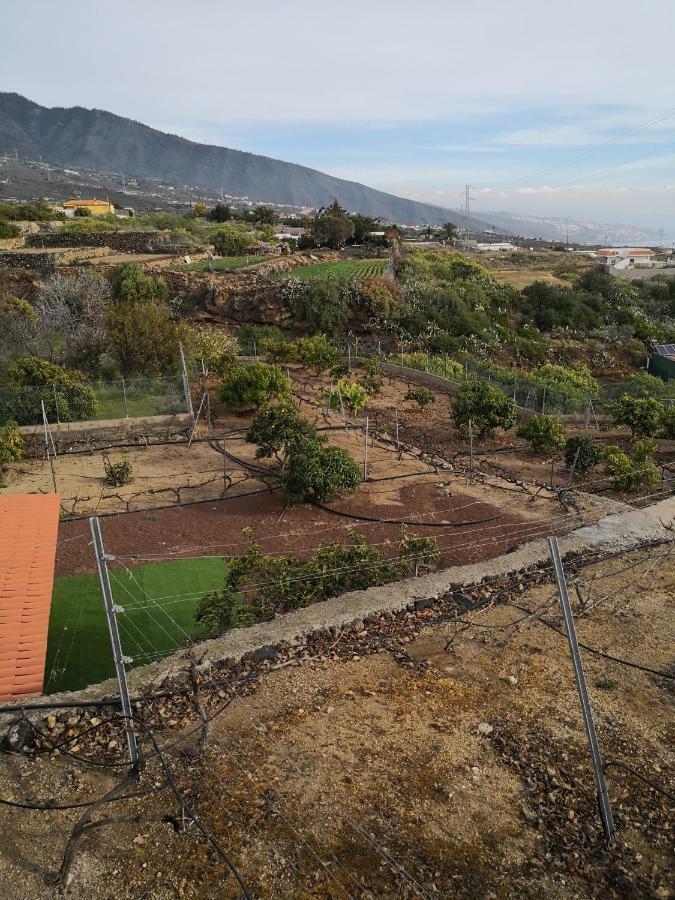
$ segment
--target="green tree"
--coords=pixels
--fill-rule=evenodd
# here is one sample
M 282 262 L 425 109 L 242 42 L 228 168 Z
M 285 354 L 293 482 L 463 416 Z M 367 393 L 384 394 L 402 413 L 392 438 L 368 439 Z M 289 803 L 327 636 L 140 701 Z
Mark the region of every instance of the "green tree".
M 112 292 L 114 300 L 123 302 L 127 304 L 153 302 L 163 303 L 167 301 L 169 293 L 166 281 L 160 276 L 153 276 L 144 271 L 139 265 L 129 264 L 120 267 L 114 271 L 111 278 Z
M 222 366 L 224 357 L 228 363 L 235 361 L 240 352 L 240 348 L 236 336 L 223 328 L 201 324 L 192 327 L 186 331 L 186 348 L 189 354 L 193 359 L 203 363 L 207 373 L 218 371 Z
M 23 457 L 24 442 L 18 426 L 17 422 L 13 420 L 8 420 L 4 425 L 0 426 L 0 468 L 11 462 L 17 461 Z
M 282 399 L 289 395 L 291 386 L 288 378 L 283 374 L 279 368 L 263 363 L 249 363 L 241 365 L 237 364 L 233 366 L 224 374 L 223 383 L 219 392 L 219 397 L 227 406 L 238 408 L 253 406 L 257 408 L 274 399 Z
M 133 302 L 113 302 L 108 306 L 106 314 L 106 327 L 111 355 L 116 359 L 125 376 L 133 374 L 159 372 L 175 366 L 179 356 L 180 330 L 172 319 L 168 304 L 152 300 L 144 300 Z
M 619 490 L 630 491 L 655 484 L 659 479 L 659 472 L 657 468 L 651 461 L 655 447 L 654 441 L 649 438 L 641 438 L 633 444 L 629 455 L 616 446 L 611 445 L 604 448 L 605 474 L 613 478 L 615 487 Z
M 19 227 L 10 222 L 0 218 L 0 239 L 9 239 L 18 237 L 21 233 Z
M 601 449 L 593 438 L 587 435 L 578 435 L 567 439 L 565 446 L 565 460 L 568 470 L 574 468 L 575 475 L 585 477 L 602 459 L 602 453 Z
M 36 357 L 23 357 L 12 362 L 7 369 L 8 390 L 4 393 L 0 392 L 0 420 L 13 419 L 21 425 L 33 424 L 41 421 L 40 400 L 44 400 L 46 414 L 50 420 L 77 421 L 95 418 L 98 407 L 95 391 L 84 382 L 86 376 L 80 371 L 68 369 Z
M 274 405 L 265 405 L 258 410 L 245 439 L 257 445 L 256 458 L 266 458 L 274 456 L 283 468 L 287 460 L 294 450 L 307 449 L 313 446 L 318 449 L 322 442 L 314 425 L 301 416 L 298 406 L 290 400 L 284 400 Z
M 248 233 L 233 225 L 226 225 L 215 232 L 212 239 L 215 251 L 222 256 L 237 256 L 243 254 L 251 242 L 251 237 Z
M 657 434 L 660 428 L 663 409 L 661 404 L 652 397 L 633 397 L 625 393 L 615 402 L 613 410 L 613 419 L 615 424 L 629 427 L 634 437 L 651 437 Z
M 668 440 L 675 440 L 675 403 L 668 406 L 664 404 L 661 417 L 661 436 Z
M 416 402 L 420 410 L 424 410 L 429 405 L 436 401 L 435 395 L 427 388 L 423 386 L 419 386 L 408 390 L 404 397 L 404 400 Z
M 223 203 L 218 203 L 207 213 L 207 218 L 211 221 L 219 223 L 223 223 L 228 221 L 233 217 L 229 206 Z
M 295 505 L 305 502 L 310 497 L 322 502 L 329 502 L 337 492 L 356 490 L 361 480 L 360 469 L 345 449 L 337 447 L 309 445 L 301 447 L 291 454 L 282 479 L 282 485 L 285 499 L 288 504 Z
M 267 337 L 263 337 L 260 341 L 258 346 L 259 352 L 263 354 L 274 363 L 288 363 L 297 361 L 298 357 L 298 350 L 295 342 L 287 340 L 283 338 Z
M 446 241 L 450 241 L 454 239 L 457 233 L 457 227 L 453 223 L 447 222 L 441 226 L 444 237 Z
M 517 411 L 515 403 L 498 388 L 484 380 L 469 380 L 464 383 L 458 392 L 452 405 L 452 415 L 456 426 L 462 433 L 468 433 L 469 422 L 476 431 L 479 439 L 494 432 L 497 427 L 508 430 L 515 424 Z
M 261 205 L 254 208 L 253 213 L 253 221 L 262 225 L 275 225 L 278 221 L 278 215 L 274 209 L 265 205 Z
M 299 339 L 295 342 L 297 358 L 304 367 L 318 374 L 331 368 L 340 361 L 340 353 L 336 347 L 330 343 L 325 334 L 320 333 L 313 336 Z
M 358 382 L 363 388 L 369 396 L 376 396 L 381 393 L 384 382 L 382 367 L 380 360 L 376 358 L 365 358 L 360 361 L 360 366 L 363 374 L 359 378 Z
M 565 446 L 565 430 L 563 426 L 553 415 L 535 415 L 521 424 L 516 431 L 517 436 L 527 441 L 536 453 L 551 455 Z
M 305 281 L 290 280 L 287 287 L 291 307 L 295 316 L 308 322 L 315 330 L 326 333 L 333 333 L 345 325 L 349 317 L 349 295 L 347 286 L 337 281 L 325 279 L 309 279 Z
M 317 245 L 327 247 L 331 249 L 339 249 L 345 246 L 348 239 L 352 238 L 354 231 L 354 223 L 348 218 L 325 215 L 316 218 L 312 224 L 311 229 L 312 236 Z

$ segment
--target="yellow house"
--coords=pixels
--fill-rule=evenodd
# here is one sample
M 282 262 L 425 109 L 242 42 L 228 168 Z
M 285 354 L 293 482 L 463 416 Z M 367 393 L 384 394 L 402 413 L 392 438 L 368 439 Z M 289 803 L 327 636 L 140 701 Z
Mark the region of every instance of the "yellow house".
M 94 199 L 71 199 L 63 202 L 63 208 L 67 216 L 74 216 L 77 209 L 86 210 L 87 214 L 93 216 L 99 216 L 109 214 L 114 214 L 114 206 L 111 202 Z

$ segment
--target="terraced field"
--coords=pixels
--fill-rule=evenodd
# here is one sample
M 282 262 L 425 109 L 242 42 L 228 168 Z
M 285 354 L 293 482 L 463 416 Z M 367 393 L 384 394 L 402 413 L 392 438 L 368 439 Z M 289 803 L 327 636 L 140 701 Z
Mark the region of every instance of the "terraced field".
M 313 264 L 295 269 L 290 274 L 294 277 L 305 279 L 319 278 L 340 280 L 361 279 L 376 277 L 384 275 L 387 264 L 387 259 L 366 259 L 362 260 L 344 260 Z

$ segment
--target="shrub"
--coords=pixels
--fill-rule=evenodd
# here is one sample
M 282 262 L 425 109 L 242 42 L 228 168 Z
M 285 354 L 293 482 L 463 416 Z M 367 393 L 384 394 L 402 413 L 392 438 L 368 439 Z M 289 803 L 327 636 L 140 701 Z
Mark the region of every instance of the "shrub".
M 595 466 L 599 464 L 602 458 L 602 453 L 601 449 L 595 441 L 589 435 L 579 435 L 570 438 L 566 441 L 565 448 L 565 460 L 567 468 L 571 470 L 574 465 L 574 472 L 580 476 L 586 476 Z
M 103 456 L 106 483 L 114 487 L 122 486 L 127 484 L 132 480 L 133 472 L 132 466 L 126 454 L 125 454 L 122 459 L 115 463 L 111 462 L 107 455 Z
M 359 383 L 370 397 L 380 395 L 384 382 L 381 363 L 377 358 L 365 358 L 360 361 L 360 366 L 363 373 L 359 379 Z
M 464 383 L 456 395 L 452 408 L 452 415 L 456 426 L 461 432 L 466 433 L 470 422 L 478 431 L 478 437 L 481 438 L 494 432 L 497 427 L 507 430 L 515 425 L 517 411 L 515 403 L 498 388 L 483 380 L 469 380 Z
M 364 305 L 370 316 L 379 318 L 386 321 L 396 319 L 402 308 L 400 291 L 391 280 L 383 278 L 373 278 L 360 281 L 357 288 L 360 301 Z
M 260 341 L 258 347 L 259 351 L 274 363 L 286 363 L 295 362 L 298 357 L 298 350 L 295 342 L 289 341 L 282 338 L 264 337 Z
M 613 478 L 615 487 L 620 490 L 628 491 L 655 484 L 659 479 L 659 473 L 657 468 L 650 460 L 653 454 L 655 446 L 654 441 L 648 438 L 642 438 L 635 442 L 629 455 L 616 446 L 607 446 L 604 450 L 605 474 Z
M 81 371 L 67 369 L 36 357 L 26 357 L 14 361 L 7 369 L 10 390 L 5 391 L 0 397 L 0 419 L 14 419 L 21 425 L 32 424 L 42 421 L 40 401 L 44 401 L 47 417 L 51 420 L 71 421 L 91 419 L 96 415 L 98 404 L 94 390 L 84 382 L 84 375 Z M 2 397 L 9 408 L 4 410 Z
M 669 440 L 675 440 L 675 405 L 673 404 L 663 408 L 661 418 L 661 431 L 660 436 Z
M 516 432 L 517 436 L 527 441 L 535 452 L 545 454 L 552 454 L 565 446 L 565 431 L 563 425 L 552 415 L 535 415 L 520 425 Z
M 437 539 L 422 537 L 402 527 L 398 558 L 390 559 L 380 549 L 367 544 L 364 536 L 347 529 L 349 544 L 334 541 L 323 543 L 308 559 L 289 555 L 264 555 L 255 541 L 250 542 L 246 554 L 227 558 L 227 574 L 223 590 L 206 596 L 199 603 L 194 619 L 212 635 L 217 635 L 228 629 L 262 619 L 272 619 L 276 614 L 307 606 L 352 591 L 398 580 L 436 564 L 440 557 Z
M 214 234 L 212 240 L 215 251 L 222 256 L 237 256 L 243 254 L 251 242 L 251 236 L 235 226 L 229 225 L 218 229 Z
M 330 408 L 336 410 L 340 409 L 342 404 L 352 415 L 356 415 L 367 404 L 368 396 L 364 388 L 357 382 L 349 382 L 343 378 L 339 378 L 336 388 L 332 390 L 328 396 L 324 392 L 321 396 L 322 401 L 328 400 Z
M 21 233 L 19 227 L 10 222 L 0 219 L 0 239 L 6 239 L 18 237 Z
M 325 334 L 317 334 L 312 337 L 302 338 L 296 341 L 296 347 L 297 357 L 303 366 L 317 374 L 331 368 L 338 363 L 341 357 L 338 349 L 329 342 Z
M 303 503 L 309 496 L 319 501 L 328 502 L 337 492 L 354 490 L 361 483 L 361 474 L 359 468 L 347 451 L 341 448 L 321 445 L 302 445 L 290 455 L 282 481 L 282 485 L 286 502 L 291 505 Z
M 661 425 L 662 407 L 660 403 L 652 397 L 633 397 L 623 394 L 613 406 L 613 420 L 616 425 L 624 425 L 630 428 L 633 437 L 652 437 L 657 433 Z
M 222 366 L 223 357 L 231 360 L 240 353 L 240 348 L 236 337 L 224 329 L 206 325 L 198 325 L 192 327 L 187 334 L 187 344 L 189 353 L 194 359 L 202 361 L 207 372 L 218 371 Z
M 435 395 L 426 387 L 421 386 L 409 389 L 404 397 L 404 400 L 416 402 L 419 408 L 423 410 L 427 406 L 436 401 Z
M 179 356 L 180 340 L 180 333 L 176 323 L 172 320 L 170 308 L 166 302 L 147 299 L 130 302 L 114 302 L 109 305 L 106 316 L 106 327 L 109 339 L 111 353 L 118 362 L 124 374 L 143 373 L 157 373 L 175 366 Z
M 249 363 L 244 365 L 234 364 L 225 372 L 219 394 L 220 399 L 228 406 L 236 408 L 253 406 L 258 407 L 271 400 L 285 398 L 290 392 L 290 381 L 279 368 L 262 363 Z
M 150 275 L 139 266 L 134 264 L 128 264 L 120 267 L 113 272 L 111 279 L 113 298 L 126 304 L 155 302 L 164 303 L 168 298 L 168 287 L 163 277 Z
M 315 330 L 326 333 L 332 333 L 344 326 L 348 319 L 350 301 L 348 287 L 336 280 L 322 279 L 309 279 L 302 281 L 288 279 L 286 291 L 294 315 L 308 322 Z
M 4 425 L 0 426 L 0 467 L 12 462 L 16 461 L 22 458 L 23 454 L 24 441 L 19 429 L 17 422 L 13 420 L 8 420 Z

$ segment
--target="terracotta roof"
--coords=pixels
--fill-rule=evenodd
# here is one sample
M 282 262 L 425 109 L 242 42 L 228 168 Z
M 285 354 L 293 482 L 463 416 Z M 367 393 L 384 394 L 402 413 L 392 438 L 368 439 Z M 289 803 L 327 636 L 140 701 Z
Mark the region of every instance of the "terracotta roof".
M 600 249 L 596 251 L 598 256 L 614 256 L 618 255 L 619 251 L 611 249 Z
M 60 501 L 60 494 L 0 494 L 0 700 L 4 701 L 42 691 L 43 685 L 49 618 L 53 584 Z
M 642 248 L 628 248 L 625 254 L 632 256 L 645 255 L 654 255 L 654 251 L 650 249 Z
M 104 201 L 96 199 L 86 200 L 88 199 L 70 199 L 63 203 L 63 208 L 70 208 L 82 206 L 108 206 L 112 205 L 108 201 Z

